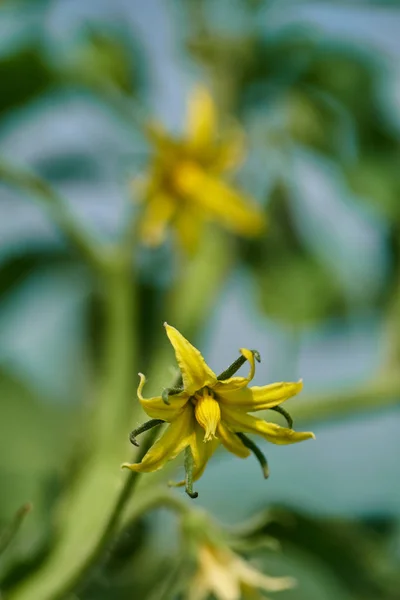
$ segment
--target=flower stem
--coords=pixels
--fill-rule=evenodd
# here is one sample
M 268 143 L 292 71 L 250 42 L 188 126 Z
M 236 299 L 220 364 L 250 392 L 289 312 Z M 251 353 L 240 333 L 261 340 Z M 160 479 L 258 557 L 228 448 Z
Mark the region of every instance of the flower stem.
M 27 170 L 14 167 L 0 160 L 0 180 L 9 185 L 37 198 L 46 208 L 55 222 L 71 244 L 90 265 L 96 269 L 103 266 L 105 257 L 105 253 L 100 244 L 83 226 L 70 210 L 66 202 L 53 190 L 51 186 L 37 175 Z
M 386 409 L 399 404 L 400 394 L 400 377 L 397 372 L 383 377 L 378 377 L 366 385 L 347 391 L 316 395 L 289 401 L 291 411 L 296 418 L 296 422 L 300 421 L 309 423 L 316 422 L 324 422 L 353 416 L 370 411 Z
M 29 502 L 21 506 L 15 514 L 10 524 L 1 532 L 0 537 L 0 555 L 5 551 L 12 541 L 17 533 L 26 515 L 32 510 L 32 506 Z
M 122 506 L 127 500 L 135 482 L 134 473 L 128 477 L 118 469 L 127 447 L 132 412 L 131 381 L 135 355 L 133 328 L 133 317 L 135 306 L 129 261 L 117 259 L 109 262 L 109 266 L 100 279 L 101 292 L 103 296 L 107 327 L 105 332 L 103 366 L 103 379 L 89 424 L 87 446 L 89 453 L 73 486 L 66 491 L 57 511 L 57 540 L 47 560 L 31 575 L 8 592 L 7 600 L 57 600 L 65 597 L 85 575 L 116 526 Z

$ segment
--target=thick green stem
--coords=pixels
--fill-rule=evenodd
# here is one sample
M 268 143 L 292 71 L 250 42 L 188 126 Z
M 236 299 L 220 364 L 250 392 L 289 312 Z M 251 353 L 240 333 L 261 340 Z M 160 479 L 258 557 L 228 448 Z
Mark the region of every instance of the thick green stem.
M 59 507 L 57 541 L 47 561 L 29 577 L 5 596 L 6 600 L 57 600 L 63 598 L 85 574 L 111 534 L 117 522 L 119 514 L 115 509 L 121 510 L 121 498 L 126 502 L 128 494 L 133 485 L 132 475 L 128 476 L 120 471 L 119 467 L 127 451 L 132 409 L 132 396 L 131 379 L 134 368 L 135 350 L 133 346 L 133 314 L 134 300 L 128 262 L 116 261 L 109 273 L 101 281 L 107 324 L 103 373 L 104 377 L 88 428 L 89 432 L 88 447 L 89 455 L 81 469 L 74 486 L 68 490 Z

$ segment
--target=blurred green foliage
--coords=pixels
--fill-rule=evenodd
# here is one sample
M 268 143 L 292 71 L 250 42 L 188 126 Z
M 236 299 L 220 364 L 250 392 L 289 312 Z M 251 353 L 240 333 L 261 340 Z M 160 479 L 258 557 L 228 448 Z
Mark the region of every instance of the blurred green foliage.
M 293 211 L 294 198 L 302 206 L 304 199 L 293 178 L 292 160 L 301 152 L 305 158 L 310 151 L 315 165 L 323 167 L 327 158 L 333 161 L 347 186 L 348 202 L 356 212 L 363 202 L 370 204 L 376 213 L 384 217 L 389 228 L 398 233 L 399 149 L 400 136 L 398 116 L 389 106 L 390 63 L 384 56 L 371 49 L 350 41 L 344 41 L 310 26 L 292 25 L 272 27 L 268 33 L 252 30 L 253 20 L 242 35 L 228 34 L 214 23 L 209 22 L 201 27 L 189 19 L 191 32 L 187 37 L 187 45 L 193 56 L 205 65 L 225 108 L 236 113 L 240 119 L 249 124 L 255 138 L 250 140 L 262 155 L 260 163 L 278 162 L 279 166 L 270 172 L 266 192 L 271 225 L 269 237 L 251 244 L 244 256 L 255 272 L 262 307 L 271 317 L 299 325 L 327 318 L 365 309 L 368 302 L 378 302 L 382 308 L 387 300 L 387 279 L 374 298 L 351 300 L 336 270 L 307 246 Z M 206 4 L 199 1 L 197 10 Z
M 221 109 L 243 123 L 249 133 L 248 145 L 267 166 L 278 163 L 259 190 L 259 202 L 265 202 L 269 223 L 269 235 L 259 241 L 239 242 L 232 251 L 250 273 L 261 310 L 271 319 L 287 326 L 305 327 L 334 317 L 345 318 L 363 311 L 386 311 L 392 304 L 392 292 L 397 286 L 395 269 L 400 261 L 399 229 L 400 219 L 399 120 L 387 99 L 391 70 L 384 56 L 311 27 L 287 26 L 262 32 L 250 18 L 239 32 L 219 31 L 200 3 L 177 2 L 184 34 L 181 46 L 176 34 L 176 48 L 190 66 L 211 82 Z M 0 474 L 2 493 L 0 497 L 0 528 L 4 528 L 20 505 L 29 500 L 35 505 L 13 543 L 0 558 L 0 588 L 6 592 L 43 561 L 53 542 L 52 511 L 76 464 L 72 461 L 82 412 L 73 402 L 67 405 L 20 381 L 6 360 L 0 370 Z M 241 540 L 264 565 L 267 573 L 287 574 L 289 564 L 301 583 L 298 593 L 284 592 L 280 598 L 347 598 L 355 600 L 396 600 L 400 583 L 395 548 L 398 522 L 389 515 L 372 516 L 360 522 L 317 517 L 300 513 L 296 507 L 279 507 L 268 520 Z M 45 29 L 0 52 L 0 129 L 5 131 L 16 120 L 26 118 L 37 106 L 45 110 L 57 96 L 67 97 L 71 92 L 84 95 L 90 109 L 102 102 L 120 118 L 114 99 L 151 103 L 151 65 L 144 50 L 122 22 L 116 26 L 95 21 L 81 28 L 66 52 L 57 52 Z M 352 298 L 337 270 L 306 242 L 292 207 L 297 188 L 292 169 L 293 156 L 300 148 L 321 159 L 329 159 L 344 177 L 352 211 L 367 206 L 384 221 L 388 234 L 382 241 L 390 265 L 375 295 Z M 179 568 L 182 557 L 169 550 L 169 541 L 160 536 L 157 518 L 138 521 L 123 532 L 78 595 L 81 600 L 124 599 L 135 597 L 154 599 L 169 597 L 160 583 L 169 576 L 188 577 Z M 140 368 L 145 370 L 158 339 L 156 330 L 179 264 L 169 247 L 142 259 L 144 266 L 139 263 L 139 334 L 143 350 Z M 68 249 L 42 239 L 37 250 L 22 238 L 18 248 L 1 254 L 0 301 L 14 299 L 24 281 L 50 265 L 61 272 L 76 261 Z M 92 165 L 91 158 L 77 148 L 64 154 L 59 163 L 52 163 L 53 156 L 41 157 L 42 174 L 56 182 L 84 180 Z M 87 315 L 85 338 L 96 364 L 104 325 L 94 286 Z M 282 556 L 254 549 L 272 536 L 283 546 Z M 9 3 L 17 19 L 25 17 L 26 3 Z M 269 3 L 249 0 L 245 5 L 251 14 Z M 253 177 L 251 158 L 243 167 L 242 179 Z M 36 4 L 44 20 L 52 1 Z M 94 180 L 100 174 L 94 167 L 91 173 Z M 193 20 L 193 6 L 201 18 Z

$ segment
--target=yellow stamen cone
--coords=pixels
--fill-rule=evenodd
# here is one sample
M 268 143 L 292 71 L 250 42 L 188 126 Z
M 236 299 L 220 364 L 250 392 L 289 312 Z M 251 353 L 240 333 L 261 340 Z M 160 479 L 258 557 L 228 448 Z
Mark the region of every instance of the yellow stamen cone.
M 197 402 L 195 406 L 195 416 L 197 421 L 205 431 L 204 441 L 206 442 L 212 440 L 215 435 L 216 430 L 221 418 L 220 408 L 218 402 L 211 396 L 207 390 L 203 390 L 202 395 L 197 396 Z

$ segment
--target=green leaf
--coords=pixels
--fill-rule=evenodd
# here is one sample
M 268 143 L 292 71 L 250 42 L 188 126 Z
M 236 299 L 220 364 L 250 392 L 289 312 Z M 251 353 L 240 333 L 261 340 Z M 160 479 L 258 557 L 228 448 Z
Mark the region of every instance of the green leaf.
M 396 559 L 391 552 L 392 538 L 396 531 L 396 522 L 389 518 L 374 519 L 361 522 L 348 519 L 338 519 L 309 515 L 291 508 L 276 506 L 242 528 L 241 536 L 248 546 L 261 547 L 260 540 L 274 538 L 281 544 L 281 552 L 261 551 L 256 554 L 265 561 L 265 570 L 270 574 L 289 574 L 297 578 L 299 583 L 295 598 L 320 598 L 324 592 L 324 598 L 334 598 L 339 596 L 331 595 L 330 590 L 342 588 L 343 597 L 371 600 L 383 599 L 394 600 L 399 580 Z M 324 591 L 317 589 L 321 584 L 326 587 Z
M 126 94 L 134 95 L 144 86 L 146 77 L 143 62 L 144 58 L 138 45 L 129 32 L 122 27 L 115 27 L 99 28 L 99 26 L 89 26 L 83 31 L 79 42 L 72 52 L 69 62 L 69 69 L 72 80 L 94 88 L 115 88 Z
M 287 191 L 282 184 L 278 184 L 272 194 L 267 213 L 270 226 L 266 237 L 242 245 L 245 260 L 250 267 L 254 277 L 261 307 L 268 316 L 293 325 L 301 325 L 321 320 L 331 315 L 341 316 L 346 309 L 345 294 L 337 277 L 304 246 L 293 221 L 288 203 Z
M 38 46 L 33 43 L 19 49 L 8 55 L 0 57 L 0 79 L 3 83 L 2 90 L 0 97 L 0 115 L 26 104 L 48 90 L 55 82 L 55 77 L 52 71 Z
M 346 170 L 346 174 L 349 184 L 358 196 L 369 202 L 380 212 L 392 222 L 400 223 L 400 174 L 397 153 L 385 152 L 379 153 L 372 153 L 363 155 L 357 163 L 348 166 Z

